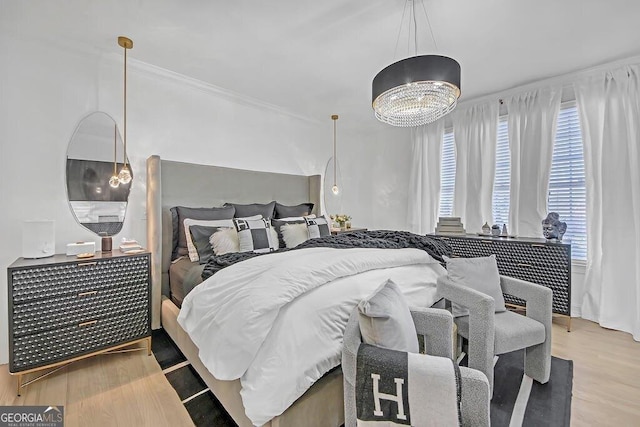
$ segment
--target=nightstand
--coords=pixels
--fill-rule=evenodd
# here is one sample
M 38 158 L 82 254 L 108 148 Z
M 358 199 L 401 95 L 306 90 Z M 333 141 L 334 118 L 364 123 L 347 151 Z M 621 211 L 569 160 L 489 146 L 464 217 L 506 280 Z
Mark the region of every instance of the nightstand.
M 336 235 L 340 234 L 356 232 L 365 231 L 369 230 L 366 228 L 350 228 L 348 229 L 343 230 L 341 229 L 332 229 L 331 232 L 332 235 Z
M 9 372 L 17 377 L 18 396 L 22 387 L 48 375 L 51 371 L 23 383 L 23 375 L 44 370 L 57 370 L 72 362 L 98 354 L 134 350 L 122 348 L 139 343 L 146 343 L 141 349 L 151 353 L 150 292 L 150 253 L 125 254 L 115 250 L 111 253 L 98 253 L 90 259 L 79 259 L 74 256 L 58 255 L 49 258 L 35 259 L 20 258 L 8 267 Z

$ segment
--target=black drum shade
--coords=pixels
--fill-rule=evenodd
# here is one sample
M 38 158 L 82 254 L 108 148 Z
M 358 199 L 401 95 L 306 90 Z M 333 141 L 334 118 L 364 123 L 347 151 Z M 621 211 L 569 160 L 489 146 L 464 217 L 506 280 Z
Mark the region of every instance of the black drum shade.
M 418 126 L 433 122 L 452 111 L 456 107 L 460 92 L 461 69 L 459 63 L 452 58 L 436 55 L 422 55 L 401 60 L 388 66 L 378 73 L 372 82 L 372 105 L 377 119 L 394 126 Z

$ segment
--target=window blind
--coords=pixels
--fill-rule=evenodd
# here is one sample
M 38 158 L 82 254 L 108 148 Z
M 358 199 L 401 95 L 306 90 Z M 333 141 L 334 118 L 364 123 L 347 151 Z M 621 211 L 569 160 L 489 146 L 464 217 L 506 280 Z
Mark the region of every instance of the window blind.
M 496 159 L 494 185 L 493 189 L 492 210 L 494 224 L 507 224 L 508 229 L 510 197 L 510 154 L 508 134 L 508 125 L 507 116 L 502 116 L 499 121 L 497 132 Z
M 586 260 L 587 249 L 586 236 L 586 195 L 585 176 L 582 138 L 578 113 L 575 103 L 562 104 L 558 117 L 550 177 L 548 199 L 548 212 L 557 212 L 560 216 L 560 220 L 567 223 L 567 231 L 564 237 L 571 239 L 573 259 Z
M 453 212 L 453 204 L 455 181 L 456 162 L 455 155 L 454 135 L 452 129 L 444 134 L 442 149 L 441 176 L 441 186 L 439 208 L 439 216 L 452 216 Z

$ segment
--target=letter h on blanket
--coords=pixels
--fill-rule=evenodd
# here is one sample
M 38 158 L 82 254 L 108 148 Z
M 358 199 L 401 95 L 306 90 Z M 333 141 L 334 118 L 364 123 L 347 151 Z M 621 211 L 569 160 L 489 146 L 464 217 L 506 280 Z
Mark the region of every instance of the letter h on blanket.
M 385 416 L 381 408 L 380 400 L 382 399 L 396 402 L 398 408 L 396 416 L 399 419 L 406 420 L 407 418 L 404 412 L 404 405 L 403 392 L 404 378 L 393 378 L 396 385 L 396 395 L 386 394 L 379 391 L 380 374 L 371 373 L 371 377 L 373 381 L 372 390 L 373 390 L 374 408 L 373 414 L 376 416 Z

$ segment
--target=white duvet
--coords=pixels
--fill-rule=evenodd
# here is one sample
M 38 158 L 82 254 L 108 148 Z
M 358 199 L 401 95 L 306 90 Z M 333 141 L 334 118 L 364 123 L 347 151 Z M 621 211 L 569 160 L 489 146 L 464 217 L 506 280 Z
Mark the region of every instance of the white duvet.
M 446 271 L 424 251 L 416 249 L 385 249 L 355 248 L 351 249 L 309 248 L 253 258 L 225 268 L 199 285 L 184 299 L 178 321 L 198 347 L 200 360 L 215 377 L 222 380 L 240 379 L 242 387 L 241 394 L 247 416 L 256 425 L 261 425 L 280 414 L 307 390 L 314 382 L 340 363 L 343 332 L 351 312 L 357 303 L 390 277 L 400 286 L 410 305 L 427 307 L 435 303 L 436 279 Z

